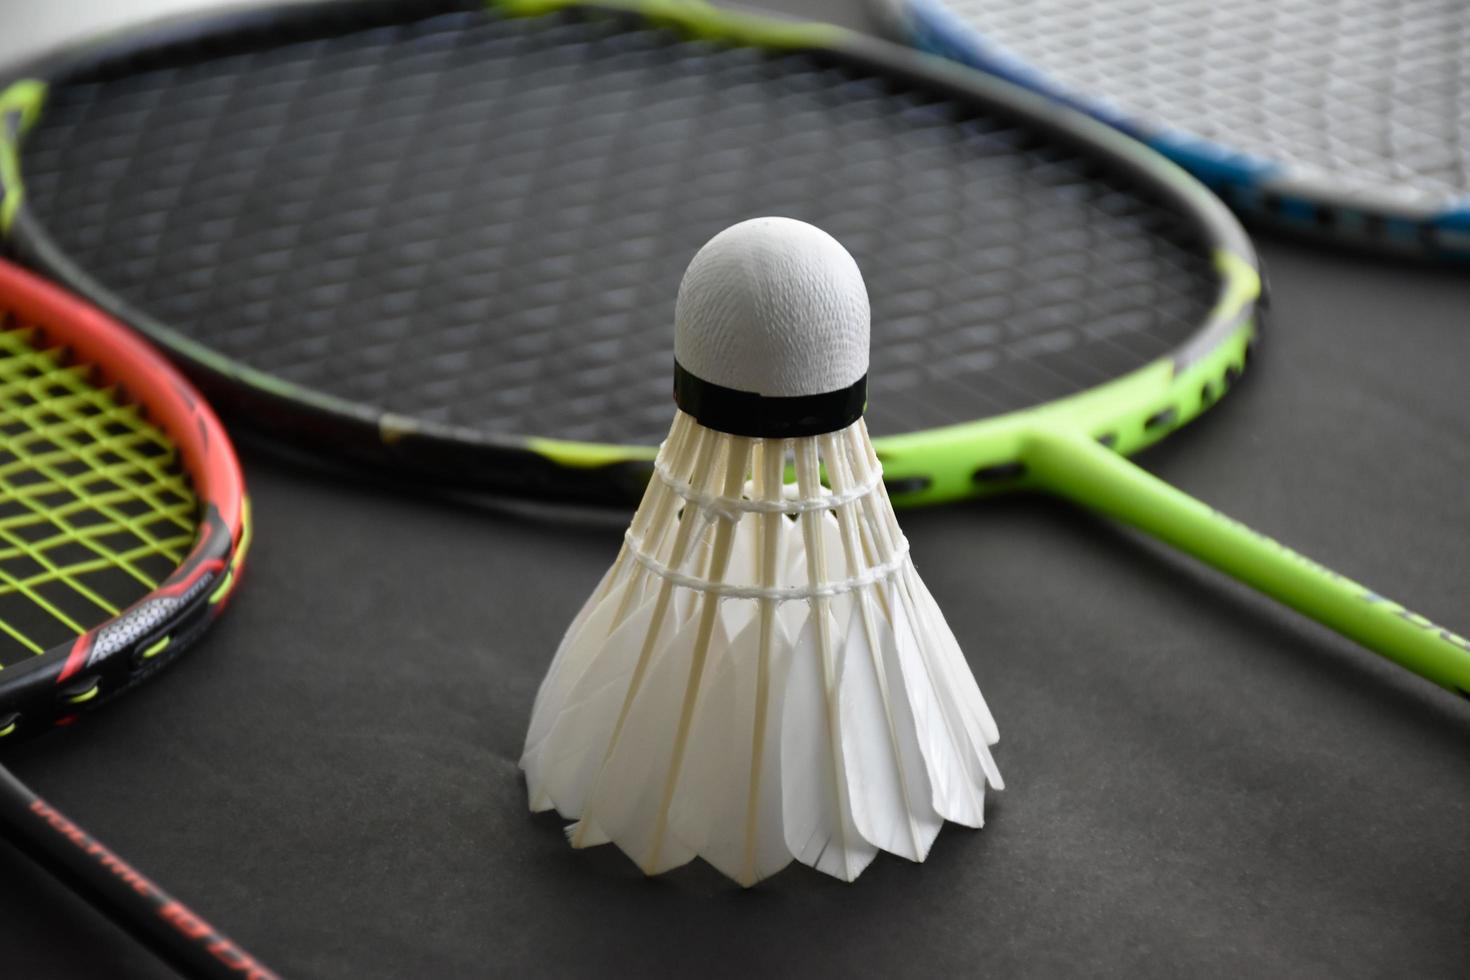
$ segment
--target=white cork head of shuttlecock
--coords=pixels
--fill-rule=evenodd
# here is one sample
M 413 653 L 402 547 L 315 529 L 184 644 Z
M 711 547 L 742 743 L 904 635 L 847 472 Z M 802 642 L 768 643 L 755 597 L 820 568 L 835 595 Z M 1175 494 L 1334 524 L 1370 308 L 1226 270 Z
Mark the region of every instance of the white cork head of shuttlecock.
M 744 221 L 717 234 L 693 258 L 680 285 L 675 314 L 675 398 L 681 409 L 709 428 L 753 437 L 801 437 L 845 428 L 863 414 L 869 358 L 870 311 L 865 285 L 854 259 L 832 236 L 809 224 L 789 218 L 765 217 Z

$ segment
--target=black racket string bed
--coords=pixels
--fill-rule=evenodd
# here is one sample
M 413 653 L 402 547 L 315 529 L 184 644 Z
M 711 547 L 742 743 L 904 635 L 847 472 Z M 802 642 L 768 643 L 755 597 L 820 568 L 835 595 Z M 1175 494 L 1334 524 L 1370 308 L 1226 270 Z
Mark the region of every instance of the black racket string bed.
M 1040 405 L 1121 375 L 1185 345 L 1217 300 L 1220 285 L 1196 214 L 1126 165 L 1020 111 L 959 98 L 933 79 L 827 52 L 699 40 L 622 12 L 572 10 L 528 17 L 400 3 L 273 9 L 102 46 L 51 77 L 18 148 L 23 202 L 9 231 L 19 253 L 161 342 L 230 418 L 298 446 L 460 484 L 541 496 L 625 502 L 640 493 L 668 408 L 668 330 L 679 270 L 700 243 L 735 218 L 771 213 L 812 221 L 841 240 L 865 269 L 875 313 L 870 425 L 879 437 Z M 543 439 L 626 448 L 568 468 L 536 450 Z

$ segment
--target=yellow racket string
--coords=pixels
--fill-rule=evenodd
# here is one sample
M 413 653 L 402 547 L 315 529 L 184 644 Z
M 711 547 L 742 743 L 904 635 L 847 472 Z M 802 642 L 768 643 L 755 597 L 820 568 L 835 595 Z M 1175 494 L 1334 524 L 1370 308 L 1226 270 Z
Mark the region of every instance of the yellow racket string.
M 0 321 L 0 666 L 15 662 L 17 653 L 39 654 L 115 615 L 154 588 L 181 563 L 195 540 L 200 506 L 171 441 L 116 390 L 96 386 L 89 365 L 68 363 L 67 351 L 48 346 L 39 330 Z

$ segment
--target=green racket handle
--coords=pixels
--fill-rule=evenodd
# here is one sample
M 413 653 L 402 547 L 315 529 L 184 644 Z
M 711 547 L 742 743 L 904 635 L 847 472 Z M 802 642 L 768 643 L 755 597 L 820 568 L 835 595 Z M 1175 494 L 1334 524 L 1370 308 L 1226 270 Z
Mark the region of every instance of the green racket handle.
M 1040 428 L 1029 434 L 1023 458 L 1033 485 L 1139 529 L 1250 586 L 1454 693 L 1470 698 L 1470 641 L 1226 516 L 1142 470 L 1126 458 L 1083 434 Z

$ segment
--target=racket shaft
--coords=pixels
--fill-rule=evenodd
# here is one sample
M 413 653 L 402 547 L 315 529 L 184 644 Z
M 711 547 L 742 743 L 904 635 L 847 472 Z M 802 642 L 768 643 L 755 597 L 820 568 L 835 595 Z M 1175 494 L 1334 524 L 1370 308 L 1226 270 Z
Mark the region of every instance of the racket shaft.
M 1027 470 L 1041 488 L 1130 525 L 1165 542 L 1273 598 L 1450 691 L 1470 698 L 1470 641 L 1434 623 L 1358 583 L 1324 567 L 1163 482 L 1087 436 L 1069 432 L 1041 430 L 1029 435 L 1025 459 Z
M 105 913 L 184 976 L 244 980 L 278 980 L 277 975 L 102 844 L 0 766 L 0 836 L 5 837 L 96 908 Z

